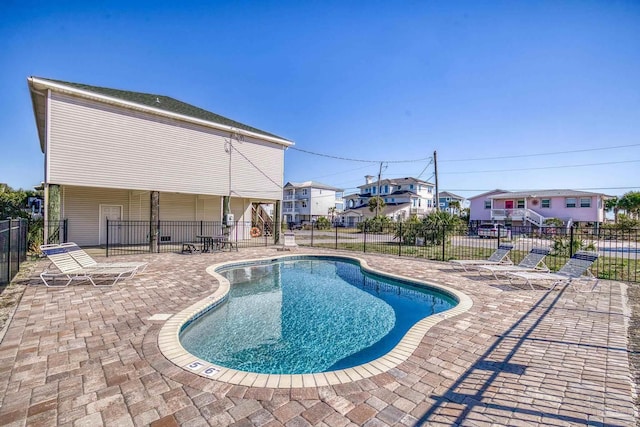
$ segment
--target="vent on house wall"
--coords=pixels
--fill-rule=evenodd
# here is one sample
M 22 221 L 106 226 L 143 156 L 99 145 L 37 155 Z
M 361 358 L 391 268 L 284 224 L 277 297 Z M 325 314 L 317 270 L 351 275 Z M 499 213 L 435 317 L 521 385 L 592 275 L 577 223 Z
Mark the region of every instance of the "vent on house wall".
M 170 242 L 171 240 L 171 236 L 160 236 L 160 242 Z

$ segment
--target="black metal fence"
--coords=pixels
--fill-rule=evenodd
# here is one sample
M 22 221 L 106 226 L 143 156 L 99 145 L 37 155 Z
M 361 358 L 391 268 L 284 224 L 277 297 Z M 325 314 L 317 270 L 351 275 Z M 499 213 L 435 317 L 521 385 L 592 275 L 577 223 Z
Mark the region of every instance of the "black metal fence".
M 184 243 L 200 244 L 204 238 L 222 238 L 233 243 L 226 248 L 243 248 L 275 245 L 279 224 L 274 224 L 273 230 L 254 227 L 251 222 L 236 221 L 229 227 L 218 221 L 159 221 L 153 224 L 149 221 L 118 221 L 108 220 L 106 228 L 106 256 L 136 253 L 147 253 L 151 252 L 160 253 L 181 251 Z M 151 239 L 155 233 L 155 239 Z
M 551 254 L 544 260 L 551 270 L 557 270 L 564 265 L 570 256 L 578 250 L 590 250 L 599 252 L 599 258 L 592 268 L 592 272 L 599 278 L 635 282 L 640 282 L 640 229 L 620 230 L 599 227 L 587 228 L 548 227 L 541 229 L 534 227 L 514 227 L 502 229 L 492 236 L 479 236 L 478 228 L 444 226 L 428 228 L 421 224 L 412 224 L 392 223 L 371 227 L 363 224 L 358 228 L 348 228 L 340 227 L 324 230 L 315 229 L 295 231 L 296 244 L 318 247 L 428 259 L 442 261 L 454 259 L 485 259 L 494 251 L 501 242 L 510 242 L 515 246 L 510 255 L 514 263 L 518 263 L 534 247 L 545 247 L 551 249 Z
M 0 220 L 0 285 L 6 285 L 13 279 L 18 272 L 21 263 L 25 261 L 27 256 L 28 224 L 28 220 L 23 219 Z
M 46 233 L 46 239 L 42 240 L 50 244 L 61 243 L 67 242 L 68 220 L 64 219 L 59 221 L 49 221 L 43 231 Z

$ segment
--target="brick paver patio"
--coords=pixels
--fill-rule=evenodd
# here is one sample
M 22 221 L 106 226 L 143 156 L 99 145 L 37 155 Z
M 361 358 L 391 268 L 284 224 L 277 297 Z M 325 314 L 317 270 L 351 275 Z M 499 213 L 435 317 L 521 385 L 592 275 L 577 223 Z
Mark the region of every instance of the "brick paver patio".
M 568 288 L 550 292 L 513 289 L 474 274 L 455 272 L 445 263 L 352 253 L 380 270 L 442 284 L 462 291 L 473 299 L 474 306 L 466 313 L 443 321 L 430 329 L 413 355 L 395 369 L 368 379 L 341 385 L 312 388 L 273 389 L 237 386 L 198 376 L 169 362 L 159 351 L 157 338 L 164 321 L 149 320 L 155 314 L 175 314 L 212 292 L 218 283 L 204 271 L 207 266 L 225 260 L 277 256 L 275 248 L 259 248 L 227 253 L 188 255 L 171 254 L 119 257 L 113 260 L 149 260 L 148 272 L 110 288 L 96 288 L 82 283 L 59 289 L 46 288 L 34 279 L 23 296 L 0 347 L 0 425 L 123 426 L 208 426 L 285 426 L 483 425 L 584 425 L 635 426 L 634 389 L 629 365 L 626 326 L 629 314 L 625 304 L 625 284 L 603 281 L 595 293 L 577 293 Z M 297 253 L 319 253 L 323 251 L 300 248 Z

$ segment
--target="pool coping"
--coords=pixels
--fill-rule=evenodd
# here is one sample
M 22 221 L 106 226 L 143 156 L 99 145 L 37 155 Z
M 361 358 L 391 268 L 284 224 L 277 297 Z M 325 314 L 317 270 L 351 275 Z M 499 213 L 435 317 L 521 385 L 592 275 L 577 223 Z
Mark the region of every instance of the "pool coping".
M 188 352 L 180 343 L 179 335 L 184 326 L 226 300 L 230 287 L 229 281 L 215 270 L 228 265 L 291 259 L 308 256 L 321 258 L 326 256 L 310 253 L 297 253 L 293 254 L 223 262 L 207 267 L 206 272 L 215 278 L 219 283 L 219 287 L 213 293 L 174 315 L 164 323 L 158 335 L 158 347 L 165 357 L 180 368 L 203 377 L 236 385 L 255 387 L 286 388 L 318 387 L 348 383 L 372 377 L 386 372 L 396 367 L 408 359 L 418 347 L 429 329 L 442 321 L 467 312 L 473 305 L 471 298 L 462 292 L 436 282 L 427 282 L 374 269 L 363 259 L 357 257 L 342 255 L 331 255 L 330 257 L 358 262 L 364 271 L 403 281 L 407 281 L 442 290 L 458 299 L 459 303 L 453 308 L 425 318 L 413 325 L 396 346 L 386 354 L 370 362 L 350 368 L 326 372 L 305 374 L 264 374 L 242 371 L 220 366 L 204 360 Z

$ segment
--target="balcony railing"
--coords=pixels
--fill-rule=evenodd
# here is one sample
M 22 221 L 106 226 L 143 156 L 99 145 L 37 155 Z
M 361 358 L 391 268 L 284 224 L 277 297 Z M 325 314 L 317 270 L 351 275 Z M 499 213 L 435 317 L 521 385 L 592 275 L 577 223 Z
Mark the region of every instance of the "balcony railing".
M 508 219 L 518 221 L 526 221 L 531 223 L 537 226 L 542 226 L 546 218 L 532 210 L 523 208 L 516 208 L 514 209 L 492 209 L 491 214 L 492 220 L 506 220 Z

